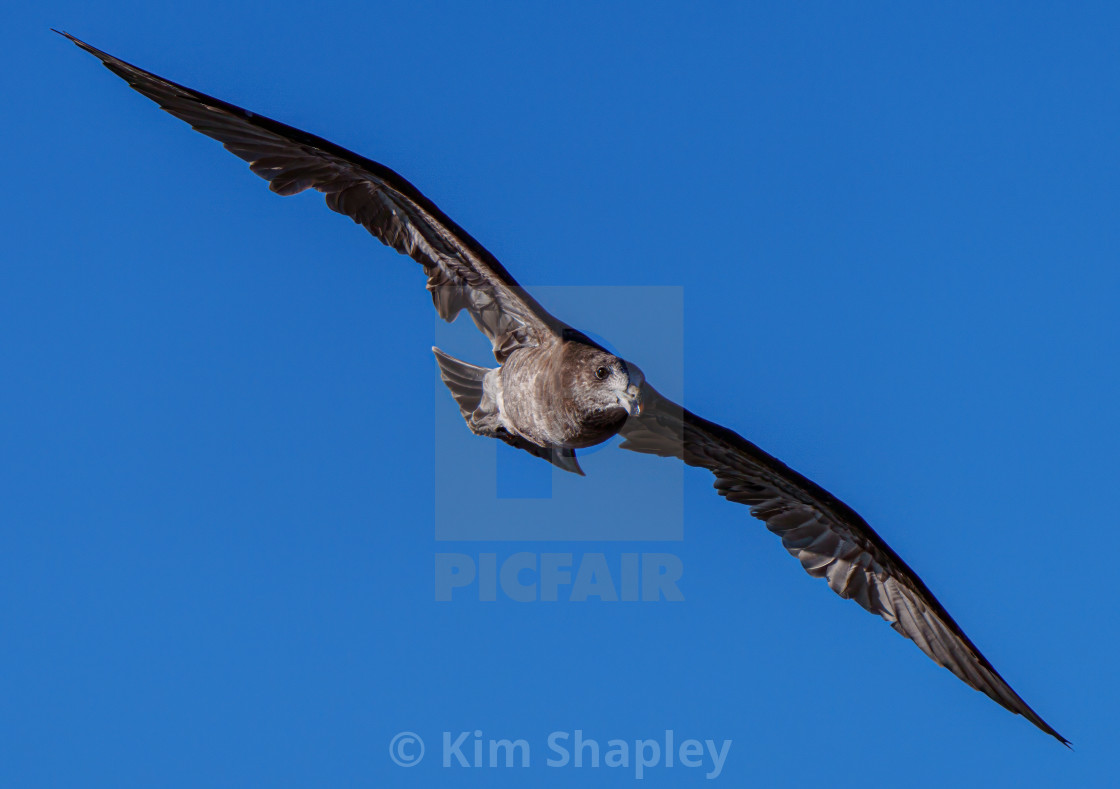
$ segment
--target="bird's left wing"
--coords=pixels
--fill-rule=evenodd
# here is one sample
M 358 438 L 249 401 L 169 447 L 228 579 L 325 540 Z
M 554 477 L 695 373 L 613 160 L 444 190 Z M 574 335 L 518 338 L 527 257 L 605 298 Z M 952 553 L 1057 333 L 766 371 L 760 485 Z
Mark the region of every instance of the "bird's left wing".
M 1068 745 L 1002 678 L 911 568 L 885 542 L 856 512 L 819 486 L 732 431 L 698 417 L 646 386 L 643 390 L 641 417 L 628 419 L 622 431 L 622 448 L 638 452 L 679 458 L 689 465 L 706 468 L 714 474 L 716 490 L 730 501 L 748 505 L 753 516 L 763 521 L 811 576 L 826 579 L 829 587 L 843 598 L 855 600 L 867 610 L 884 618 L 897 632 L 914 641 L 924 653 L 972 687 L 983 692 L 1010 711 L 1024 716 L 1040 729 Z
M 439 315 L 450 322 L 464 308 L 491 341 L 495 356 L 501 363 L 515 348 L 547 344 L 569 328 L 541 307 L 488 251 L 401 176 L 390 169 L 318 137 L 154 75 L 91 46 L 66 33 L 61 33 L 167 112 L 191 125 L 194 129 L 222 143 L 230 151 L 249 163 L 252 171 L 270 182 L 271 191 L 288 196 L 311 188 L 322 192 L 330 209 L 350 217 L 385 244 L 421 263 L 428 278 L 428 287 Z

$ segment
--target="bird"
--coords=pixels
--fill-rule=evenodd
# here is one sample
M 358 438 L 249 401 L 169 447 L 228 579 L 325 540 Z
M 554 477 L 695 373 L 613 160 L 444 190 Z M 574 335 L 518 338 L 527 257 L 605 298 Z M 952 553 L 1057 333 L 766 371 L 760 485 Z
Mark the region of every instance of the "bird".
M 283 197 L 310 190 L 322 193 L 329 208 L 352 219 L 384 244 L 420 263 L 438 316 L 450 323 L 464 310 L 489 342 L 498 367 L 476 366 L 433 348 L 439 373 L 468 427 L 475 435 L 497 439 L 574 474 L 584 475 L 575 453 L 621 435 L 623 450 L 672 458 L 712 472 L 717 493 L 731 502 L 743 505 L 774 534 L 811 577 L 824 579 L 831 590 L 883 619 L 940 666 L 1068 747 L 1070 742 L 1042 719 L 1008 684 L 909 565 L 850 506 L 732 430 L 698 416 L 661 394 L 646 380 L 640 368 L 551 314 L 526 291 L 492 254 L 396 171 L 322 138 L 155 75 L 96 48 L 67 33 L 54 30 L 97 59 L 128 85 L 201 133 L 220 142 Z

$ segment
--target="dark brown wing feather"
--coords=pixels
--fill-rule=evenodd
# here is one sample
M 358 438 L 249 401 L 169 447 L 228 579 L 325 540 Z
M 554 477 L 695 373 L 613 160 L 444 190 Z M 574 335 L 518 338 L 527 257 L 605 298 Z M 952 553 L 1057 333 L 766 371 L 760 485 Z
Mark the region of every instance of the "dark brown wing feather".
M 732 502 L 748 505 L 753 516 L 763 521 L 811 576 L 826 579 L 831 589 L 885 619 L 897 632 L 914 641 L 926 655 L 1012 712 L 1020 714 L 1064 744 L 1069 744 L 1019 697 L 981 653 L 916 574 L 857 513 L 831 494 L 735 433 L 692 414 L 647 386 L 643 391 L 643 415 L 628 421 L 622 431 L 624 450 L 681 458 L 686 464 L 706 468 L 716 476 L 716 490 Z
M 252 171 L 270 182 L 271 191 L 288 196 L 312 188 L 323 193 L 329 208 L 350 217 L 384 243 L 422 264 L 436 309 L 443 319 L 451 321 L 464 308 L 490 340 L 499 363 L 518 347 L 540 345 L 553 341 L 567 326 L 547 312 L 526 292 L 491 254 L 400 175 L 386 167 L 315 136 L 154 75 L 95 48 L 65 33 L 61 33 L 166 111 L 190 124 L 194 129 L 221 142 L 231 152 L 248 162 Z

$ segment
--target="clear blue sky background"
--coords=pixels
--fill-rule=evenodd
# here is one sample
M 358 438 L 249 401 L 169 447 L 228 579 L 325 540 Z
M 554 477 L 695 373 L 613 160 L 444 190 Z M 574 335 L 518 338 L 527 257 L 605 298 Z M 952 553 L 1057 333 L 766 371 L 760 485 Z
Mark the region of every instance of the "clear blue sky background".
M 663 737 L 733 740 L 719 785 L 1114 786 L 1116 761 L 1120 231 L 1120 16 L 1111 4 L 724 4 L 722 8 L 659 4 L 197 3 L 48 2 L 9 8 L 3 29 L 4 249 L 0 285 L 0 777 L 2 786 L 613 786 L 633 780 L 633 770 L 545 768 L 547 734 L 578 729 L 602 741 Z M 419 269 L 310 196 L 279 199 L 237 159 L 138 95 L 47 27 L 59 27 L 153 71 L 327 137 L 400 170 L 530 285 L 680 287 L 680 347 L 666 349 L 655 309 L 621 319 L 578 298 L 550 303 L 566 318 L 608 338 L 696 411 L 739 431 L 851 503 L 909 561 L 1015 688 L 1076 746 L 1072 753 L 940 669 L 886 625 L 807 577 L 759 522 L 716 496 L 702 471 L 657 476 L 669 462 L 608 449 L 586 458 L 588 518 L 614 483 L 635 503 L 632 518 L 681 517 L 683 539 L 440 541 L 435 502 L 448 434 L 471 469 L 494 466 L 494 448 L 459 427 L 428 350 L 438 335 Z M 434 600 L 434 554 L 664 552 L 681 559 L 683 603 L 479 602 L 475 593 Z M 443 730 L 530 740 L 531 769 L 442 769 L 437 755 Z M 428 758 L 407 771 L 389 761 L 388 742 L 403 729 L 428 741 Z M 648 786 L 708 785 L 700 771 L 678 767 L 649 770 Z M 483 361 L 484 339 L 456 324 L 453 345 Z M 673 505 L 642 504 L 642 472 L 645 468 Z

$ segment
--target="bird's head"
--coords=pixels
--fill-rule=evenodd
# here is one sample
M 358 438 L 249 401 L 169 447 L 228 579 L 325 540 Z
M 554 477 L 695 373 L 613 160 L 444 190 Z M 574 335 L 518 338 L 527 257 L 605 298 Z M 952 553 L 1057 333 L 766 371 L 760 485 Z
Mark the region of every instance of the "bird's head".
M 601 349 L 585 346 L 581 349 L 575 370 L 574 383 L 580 389 L 589 405 L 600 411 L 607 411 L 618 408 L 624 410 L 629 416 L 638 416 L 641 411 L 641 393 L 644 377 L 639 367 Z

